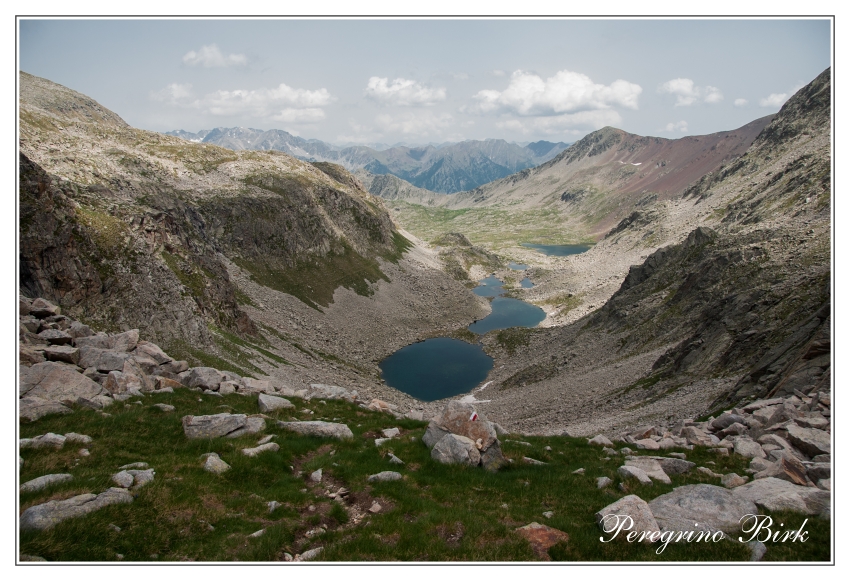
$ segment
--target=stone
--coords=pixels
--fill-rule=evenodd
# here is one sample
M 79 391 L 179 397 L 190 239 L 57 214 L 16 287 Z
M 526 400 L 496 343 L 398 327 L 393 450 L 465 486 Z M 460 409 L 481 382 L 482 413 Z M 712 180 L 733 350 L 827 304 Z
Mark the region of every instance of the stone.
M 156 403 L 151 406 L 157 408 L 166 413 L 170 413 L 175 411 L 176 410 L 175 406 L 163 403 Z
M 38 318 L 43 319 L 52 316 L 61 315 L 61 308 L 43 298 L 35 298 L 29 306 L 29 314 Z
M 771 477 L 758 479 L 734 489 L 733 493 L 737 496 L 748 500 L 763 508 L 771 511 L 788 510 L 795 512 L 812 515 L 819 514 L 829 507 L 830 499 L 830 492 L 813 487 L 800 486 L 787 481 Z
M 764 451 L 758 443 L 748 438 L 739 438 L 734 445 L 734 452 L 747 458 L 766 458 L 766 455 Z
M 286 430 L 309 436 L 337 438 L 338 439 L 348 439 L 354 437 L 352 432 L 347 425 L 322 421 L 286 422 L 278 421 L 277 426 Z
M 814 462 L 806 466 L 806 475 L 814 482 L 824 479 L 831 479 L 831 464 L 827 462 Z
M 497 441 L 481 453 L 481 464 L 484 469 L 490 471 L 496 471 L 509 463 L 503 454 L 500 447 L 500 443 Z
M 374 440 L 376 446 L 380 446 L 388 442 L 392 441 L 392 438 L 378 438 Z
M 247 536 L 250 538 L 258 538 L 264 535 L 265 531 L 265 529 L 261 529 Z
M 787 429 L 788 437 L 790 443 L 804 453 L 811 457 L 823 454 L 831 454 L 831 449 L 830 434 L 826 431 L 810 428 L 805 428 L 794 425 L 790 425 Z
M 21 439 L 19 445 L 20 449 L 27 448 L 39 449 L 48 448 L 52 448 L 58 450 L 62 448 L 66 441 L 66 436 L 50 432 L 49 433 L 28 439 Z
M 253 394 L 274 394 L 276 393 L 270 381 L 245 377 L 238 381 L 229 380 L 238 386 L 236 390 L 240 393 Z
M 819 413 L 811 413 L 803 415 L 802 414 L 795 419 L 795 423 L 800 426 L 806 428 L 810 428 L 824 430 L 828 427 L 830 422 Z M 47 356 L 47 353 L 49 348 L 44 351 Z M 50 359 L 49 355 L 47 359 Z
M 254 457 L 261 453 L 269 451 L 272 452 L 277 452 L 280 448 L 278 444 L 271 442 L 252 448 L 247 448 L 242 450 L 243 455 L 251 457 Z
M 399 435 L 401 431 L 397 428 L 387 428 L 389 429 L 384 429 L 381 431 L 382 435 L 386 438 L 392 438 Z
M 111 488 L 98 495 L 92 494 L 79 495 L 65 500 L 48 502 L 28 508 L 20 517 L 20 527 L 21 531 L 30 530 L 46 530 L 67 519 L 86 515 L 107 506 L 115 504 L 130 503 L 134 500 L 132 494 L 123 488 Z
M 401 480 L 402 476 L 400 473 L 392 471 L 382 471 L 382 472 L 375 474 L 369 476 L 367 480 L 370 482 L 388 482 L 392 481 Z
M 569 541 L 569 535 L 562 531 L 534 522 L 533 522 L 525 526 L 515 529 L 517 533 L 528 541 L 535 555 L 539 560 L 546 561 L 550 561 L 551 559 L 548 554 L 548 550 L 557 543 L 561 542 L 565 543 Z
M 111 371 L 123 371 L 126 361 L 132 357 L 128 353 L 104 349 L 92 346 L 83 346 L 79 348 L 79 366 L 85 368 L 93 368 L 102 373 L 107 373 Z
M 419 410 L 415 410 L 411 409 L 411 410 L 407 412 L 404 416 L 405 418 L 414 420 L 419 421 L 424 421 L 424 413 Z
M 585 474 L 585 470 L 584 468 L 580 468 L 572 472 L 572 474 L 578 475 L 582 475 Z
M 314 482 L 321 482 L 322 478 L 323 472 L 321 468 L 320 468 L 310 474 L 310 480 Z
M 635 440 L 634 445 L 639 449 L 649 450 L 652 451 L 656 451 L 660 449 L 659 443 L 651 439 L 644 439 L 640 440 Z
M 188 362 L 184 361 L 172 361 L 160 365 L 157 370 L 157 374 L 168 373 L 176 375 L 188 371 L 189 367 Z
M 618 531 L 616 539 L 626 540 L 627 533 L 633 531 L 638 533 L 647 532 L 643 537 L 637 536 L 638 540 L 647 543 L 651 542 L 648 537 L 652 533 L 660 533 L 660 528 L 648 504 L 642 499 L 635 495 L 628 495 L 605 507 L 595 514 L 595 520 L 605 534 L 612 535 Z M 601 537 L 601 540 L 609 541 L 611 537 Z
M 310 385 L 310 389 L 307 396 L 311 399 L 338 400 L 343 400 L 353 403 L 355 399 L 354 393 L 342 387 L 315 383 Z M 396 406 L 390 406 L 390 404 L 385 404 L 387 411 Z M 385 411 L 383 409 L 379 411 Z
M 119 467 L 119 470 L 144 470 L 149 467 L 148 463 L 144 462 L 134 462 Z
M 605 488 L 609 486 L 614 482 L 608 477 L 602 476 L 604 477 L 598 477 L 596 480 L 596 484 L 598 489 L 599 489 Z
M 189 370 L 186 383 L 187 387 L 199 387 L 203 389 L 209 389 L 213 391 L 217 391 L 221 382 L 225 380 L 224 374 L 216 369 L 209 367 L 196 367 Z
M 85 448 L 82 448 L 78 450 L 77 454 L 82 457 L 87 457 L 91 455 L 89 450 Z
M 717 486 L 705 484 L 680 486 L 669 493 L 659 496 L 648 504 L 662 531 L 707 531 L 711 532 L 720 531 L 731 534 L 736 533 L 740 534 L 740 518 L 748 514 L 757 514 L 757 508 L 754 503 L 745 498 L 735 495 L 733 491 Z
M 19 401 L 19 417 L 26 420 L 34 421 L 50 414 L 71 414 L 73 410 L 58 402 L 38 397 L 26 396 Z
M 261 445 L 269 442 L 277 436 L 272 434 L 271 434 L 265 436 L 258 441 L 258 444 Z
M 320 555 L 323 550 L 323 547 L 319 547 L 306 551 L 299 556 L 294 560 L 299 561 L 308 561 L 316 559 Z M 378 509 L 380 510 L 380 505 Z
M 637 468 L 643 471 L 651 479 L 667 484 L 672 484 L 671 480 L 658 461 L 650 458 L 638 457 L 634 459 L 626 460 L 625 465 Z
M 226 435 L 227 438 L 233 438 L 260 433 L 266 429 L 265 419 L 257 416 L 247 416 L 244 426 Z
M 720 431 L 725 429 L 736 423 L 743 424 L 744 419 L 741 415 L 728 413 L 725 413 L 710 423 L 710 427 L 715 431 Z
M 70 363 L 74 365 L 78 365 L 80 358 L 80 353 L 78 348 L 67 345 L 55 345 L 44 348 L 43 351 L 44 357 L 49 361 L 54 361 Z
M 729 436 L 740 436 L 745 434 L 750 430 L 747 426 L 741 423 L 736 422 L 727 427 L 721 431 L 717 432 L 717 436 L 721 438 L 725 438 Z
M 127 470 L 123 470 L 111 476 L 112 481 L 117 485 L 122 488 L 129 488 L 133 485 L 134 479 L 133 475 L 126 471 Z
M 528 457 L 523 457 L 523 461 L 528 464 L 535 465 L 547 465 L 547 463 L 545 462 L 540 461 L 536 459 Z
M 471 404 L 455 401 L 450 401 L 437 416 L 432 419 L 429 425 L 433 424 L 441 429 L 453 434 L 466 437 L 476 443 L 478 450 L 486 450 L 498 439 L 492 424 L 479 414 Z
M 45 347 L 34 347 L 22 344 L 19 344 L 19 361 L 22 366 L 31 366 L 46 361 L 45 354 L 44 355 Z
M 657 442 L 658 448 L 662 450 L 670 449 L 681 446 L 675 441 L 671 438 L 667 437 L 663 438 Z
M 369 509 L 368 509 L 371 513 L 375 514 L 379 513 L 382 509 L 383 508 L 378 502 L 374 501 L 373 502 L 373 503 Z
M 137 354 L 142 355 L 155 361 L 157 365 L 167 364 L 173 360 L 156 345 L 146 341 L 140 340 L 133 351 Z
M 697 471 L 702 473 L 710 477 L 715 478 L 720 478 L 721 476 L 722 475 L 716 473 L 709 468 L 707 467 L 699 467 L 698 466 Z
M 451 432 L 441 427 L 434 422 L 431 422 L 426 429 L 426 431 L 422 439 L 428 448 L 431 448 L 445 436 Z
M 47 329 L 40 332 L 37 336 L 41 339 L 48 342 L 49 345 L 69 345 L 72 343 L 73 339 L 69 333 L 56 329 Z
M 431 457 L 438 462 L 445 464 L 463 464 L 471 466 L 477 466 L 480 461 L 480 453 L 474 441 L 467 437 L 451 433 L 440 440 L 431 450 Z
M 137 489 L 142 487 L 149 483 L 154 481 L 155 473 L 153 469 L 148 469 L 144 470 L 128 470 L 127 472 L 132 475 L 134 479 L 133 486 Z
M 624 465 L 618 468 L 618 475 L 625 480 L 634 479 L 644 485 L 652 485 L 652 482 L 648 475 L 641 469 L 631 466 Z
M 373 411 L 377 411 L 381 412 L 388 413 L 392 411 L 397 407 L 384 401 L 377 399 L 372 399 L 366 408 Z
M 780 458 L 770 466 L 764 470 L 759 472 L 755 475 L 756 479 L 772 477 L 788 481 L 801 486 L 806 486 L 810 483 L 807 477 L 807 469 L 800 461 L 788 452 L 782 452 Z
M 745 406 L 743 409 L 744 412 L 751 413 L 768 406 L 774 406 L 782 404 L 785 401 L 781 398 L 776 398 L 772 399 L 764 400 L 759 400 Z
M 605 436 L 600 434 L 591 439 L 588 440 L 588 444 L 593 445 L 608 447 L 613 447 L 613 443 Z
M 695 467 L 695 463 L 686 460 L 683 458 L 676 457 L 648 456 L 647 458 L 654 460 L 660 465 L 662 470 L 669 476 L 688 473 Z
M 737 487 L 742 485 L 746 483 L 748 479 L 746 477 L 742 477 L 734 473 L 729 473 L 721 476 L 721 485 L 728 489 Z
M 220 459 L 219 455 L 215 453 L 211 453 L 206 459 L 203 468 L 205 471 L 216 474 L 221 474 L 227 471 L 231 468 L 227 463 Z
M 94 333 L 92 329 L 88 326 L 78 321 L 72 321 L 67 331 L 75 340 L 79 338 L 92 336 Z
M 826 479 L 822 479 L 817 482 L 817 487 L 820 489 L 827 491 L 831 491 L 831 478 L 824 478 Z
M 793 405 L 789 403 L 785 403 L 782 405 L 777 407 L 771 416 L 765 423 L 766 428 L 792 420 L 798 417 L 799 413 Z
M 284 398 L 265 394 L 266 393 L 261 393 L 258 398 L 259 411 L 262 413 L 272 412 L 281 409 L 286 409 L 295 407 L 290 401 Z
M 188 415 L 181 418 L 185 436 L 191 439 L 220 437 L 225 436 L 245 426 L 247 422 L 246 414 L 237 414 L 221 413 L 221 414 L 202 416 L 194 416 Z
M 393 464 L 402 465 L 404 465 L 404 462 L 399 458 L 394 455 L 394 454 L 390 453 L 389 456 L 389 462 Z
M 688 444 L 703 446 L 710 446 L 714 443 L 707 433 L 694 426 L 687 426 L 681 429 L 681 437 L 685 438 Z
M 64 434 L 65 439 L 65 443 L 89 444 L 93 442 L 93 438 L 87 435 L 80 434 L 72 432 L 70 433 Z
M 55 362 L 44 362 L 20 370 L 20 385 L 19 396 L 23 398 L 24 396 L 68 404 L 74 404 L 79 397 L 91 399 L 95 396 L 105 393 L 104 388 L 67 365 Z
M 35 478 L 20 485 L 20 493 L 39 491 L 56 484 L 67 482 L 73 480 L 73 475 L 65 473 L 63 474 L 50 474 Z

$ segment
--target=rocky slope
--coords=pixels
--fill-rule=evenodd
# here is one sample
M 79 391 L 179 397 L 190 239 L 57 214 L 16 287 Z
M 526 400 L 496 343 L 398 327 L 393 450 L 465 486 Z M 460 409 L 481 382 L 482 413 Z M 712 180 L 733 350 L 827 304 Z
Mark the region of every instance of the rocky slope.
M 25 296 L 43 296 L 97 329 L 111 331 L 134 328 L 183 357 L 201 356 L 197 348 L 211 349 L 236 367 L 286 373 L 275 357 L 327 380 L 366 377 L 375 384 L 375 361 L 423 334 L 465 325 L 487 309 L 426 257 L 404 258 L 411 245 L 394 227 L 380 200 L 372 196 L 342 167 L 325 163 L 309 164 L 279 152 L 235 151 L 132 128 L 90 98 L 45 80 L 21 72 L 21 222 L 20 289 Z M 369 333 L 360 327 L 387 318 L 387 337 L 376 337 L 364 349 L 357 341 Z M 356 350 L 364 363 L 341 363 Z M 315 333 L 332 319 L 335 333 Z M 411 323 L 403 332 L 393 333 L 400 321 Z M 257 348 L 268 350 L 272 338 L 274 354 L 262 356 Z
M 332 162 L 342 165 L 351 171 L 362 169 L 377 175 L 395 175 L 408 181 L 418 187 L 441 193 L 453 193 L 473 188 L 550 160 L 567 147 L 566 143 L 541 141 L 529 144 L 524 147 L 498 139 L 479 141 L 473 140 L 436 147 L 432 145 L 415 147 L 397 146 L 379 150 L 361 145 L 341 148 L 315 139 L 306 139 L 294 136 L 283 130 L 262 130 L 240 127 L 230 128 L 218 128 L 192 133 L 181 130 L 166 133 L 194 142 L 213 144 L 235 150 L 283 151 L 303 160 Z
M 557 272 L 544 273 L 528 297 L 551 295 L 568 290 L 573 296 L 589 286 L 596 287 L 602 308 L 586 303 L 569 316 L 576 322 L 529 333 L 510 356 L 496 337 L 488 337 L 492 351 L 499 354 L 488 410 L 498 420 L 516 427 L 569 427 L 585 433 L 607 427 L 634 425 L 650 417 L 663 423 L 685 414 L 698 415 L 740 400 L 824 389 L 830 378 L 830 73 L 829 69 L 791 98 L 745 153 L 733 163 L 703 177 L 676 200 L 658 202 L 627 217 L 590 252 L 569 258 Z M 624 272 L 623 258 L 643 261 Z M 611 288 L 610 301 L 599 287 Z

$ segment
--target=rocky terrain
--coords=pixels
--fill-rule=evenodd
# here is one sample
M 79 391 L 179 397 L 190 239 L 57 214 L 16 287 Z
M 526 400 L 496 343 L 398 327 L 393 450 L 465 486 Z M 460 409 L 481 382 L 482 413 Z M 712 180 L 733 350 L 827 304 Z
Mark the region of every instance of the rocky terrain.
M 165 133 L 194 142 L 216 145 L 234 150 L 283 151 L 297 158 L 313 162 L 331 162 L 341 165 L 350 171 L 363 170 L 375 175 L 392 175 L 406 180 L 417 187 L 448 194 L 471 189 L 550 160 L 569 145 L 562 142 L 539 141 L 522 146 L 497 139 L 412 147 L 399 145 L 377 149 L 363 145 L 339 147 L 314 139 L 306 139 L 294 136 L 283 130 L 262 130 L 240 127 L 205 130 L 195 133 L 178 130 Z

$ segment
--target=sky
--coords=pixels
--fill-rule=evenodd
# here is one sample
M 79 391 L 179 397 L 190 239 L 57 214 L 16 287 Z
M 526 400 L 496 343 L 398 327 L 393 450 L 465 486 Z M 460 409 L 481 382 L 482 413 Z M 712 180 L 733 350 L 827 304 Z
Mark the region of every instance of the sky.
M 237 126 L 280 130 L 337 144 L 360 143 L 415 144 L 495 138 L 523 143 L 540 140 L 573 142 L 591 131 L 610 125 L 637 134 L 675 138 L 733 129 L 779 110 L 784 101 L 831 64 L 830 21 L 823 19 L 448 19 L 285 19 L 281 20 L 159 19 L 50 20 L 20 19 L 19 24 L 19 69 L 87 94 L 135 127 L 156 131 L 208 129 Z

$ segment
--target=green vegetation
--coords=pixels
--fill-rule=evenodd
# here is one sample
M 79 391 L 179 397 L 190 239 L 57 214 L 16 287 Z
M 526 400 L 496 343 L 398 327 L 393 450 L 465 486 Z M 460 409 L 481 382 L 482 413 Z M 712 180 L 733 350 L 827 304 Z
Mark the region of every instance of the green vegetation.
M 66 520 L 48 531 L 21 533 L 20 552 L 54 561 L 117 561 L 122 554 L 124 561 L 272 561 L 321 546 L 320 561 L 519 561 L 536 559 L 529 545 L 514 529 L 536 520 L 568 533 L 571 539 L 548 550 L 553 561 L 748 561 L 749 549 L 735 542 L 670 545 L 658 556 L 657 546 L 638 543 L 602 543 L 593 513 L 627 494 L 636 494 L 648 501 L 683 484 L 713 483 L 717 480 L 698 472 L 672 477 L 672 485 L 639 486 L 628 482 L 619 491 L 618 460 L 610 460 L 582 438 L 509 436 L 503 439 L 504 454 L 515 462 L 497 473 L 436 463 L 421 440 L 426 424 L 367 411 L 347 403 L 292 400 L 297 408 L 270 413 L 277 419 L 303 418 L 310 409 L 310 418 L 347 423 L 356 437 L 348 442 L 313 438 L 282 431 L 268 419 L 266 433 L 275 435 L 281 450 L 249 458 L 240 449 L 256 446 L 258 435 L 233 439 L 187 440 L 180 425 L 183 414 L 257 413 L 256 398 L 234 394 L 219 398 L 179 389 L 174 394 L 157 394 L 142 398 L 143 405 L 114 403 L 107 418 L 92 410 L 78 409 L 72 415 L 47 417 L 21 425 L 21 437 L 74 431 L 92 436 L 89 457 L 78 456 L 79 445 L 66 444 L 62 450 L 22 449 L 21 482 L 49 473 L 70 472 L 75 480 L 20 496 L 20 508 L 89 492 L 98 493 L 114 485 L 109 478 L 124 464 L 143 461 L 156 471 L 155 481 L 138 490 L 133 504 L 111 506 L 80 518 Z M 805 526 L 810 538 L 805 544 L 769 543 L 765 560 L 813 561 L 830 559 L 830 520 L 809 518 Z M 699 448 L 684 451 L 690 460 L 720 473 L 744 472 L 748 460 L 736 455 L 723 457 Z M 202 454 L 214 451 L 233 468 L 221 476 L 204 472 Z M 395 426 L 402 430 L 402 435 L 379 448 L 372 442 L 381 429 Z M 391 469 L 404 475 L 401 481 L 369 484 L 368 475 Z M 772 516 L 788 528 L 801 526 L 806 516 L 776 512 Z M 325 491 L 345 487 L 351 491 L 345 504 L 330 499 Z M 168 414 L 149 405 L 162 402 L 176 406 L 177 412 Z M 606 489 L 596 489 L 596 477 L 607 476 L 615 482 Z M 319 467 L 324 471 L 321 485 L 310 482 L 308 475 Z M 546 462 L 547 466 L 532 466 L 521 461 L 524 455 Z M 390 451 L 407 463 L 398 467 L 387 462 Z M 374 500 L 383 507 L 378 515 L 367 512 Z M 304 533 L 321 526 L 327 531 L 308 538 Z M 270 513 L 267 503 L 274 500 L 282 505 Z M 547 510 L 555 514 L 550 520 L 541 515 Z M 508 440 L 527 440 L 529 447 Z M 248 536 L 264 528 L 262 537 Z M 571 473 L 583 467 L 586 474 Z M 354 513 L 366 515 L 359 522 Z
M 559 293 L 536 303 L 539 305 L 546 306 L 554 306 L 559 308 L 559 315 L 565 315 L 572 310 L 576 308 L 581 304 L 584 294 L 582 293 L 575 295 L 571 293 Z
M 212 274 L 207 272 L 200 268 L 196 268 L 178 256 L 167 251 L 163 250 L 161 254 L 164 261 L 169 268 L 177 277 L 180 282 L 189 292 L 194 297 L 203 298 L 208 279 L 215 278 Z
M 496 335 L 496 342 L 505 349 L 509 355 L 514 355 L 515 351 L 521 346 L 528 346 L 530 336 L 534 333 L 534 329 L 521 327 L 513 327 L 499 331 Z
M 371 296 L 374 292 L 370 285 L 382 280 L 389 282 L 376 260 L 364 257 L 359 254 L 343 241 L 341 254 L 330 253 L 322 257 L 301 261 L 293 268 L 281 268 L 256 260 L 234 258 L 234 262 L 241 268 L 249 272 L 257 283 L 293 296 L 315 309 L 320 310 L 319 306 L 328 307 L 333 301 L 334 291 L 341 286 L 352 290 L 362 296 Z

